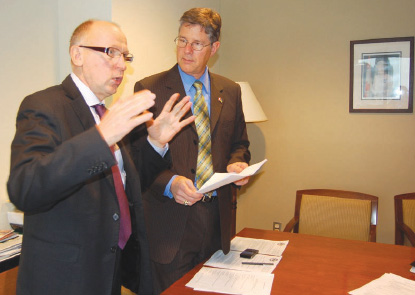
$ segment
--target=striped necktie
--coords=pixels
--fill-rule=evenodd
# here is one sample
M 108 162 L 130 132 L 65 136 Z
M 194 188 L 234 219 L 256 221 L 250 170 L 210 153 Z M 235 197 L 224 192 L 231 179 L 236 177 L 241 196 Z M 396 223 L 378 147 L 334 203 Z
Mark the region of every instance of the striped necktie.
M 124 188 L 124 186 L 122 182 L 120 170 L 117 164 L 111 167 L 114 183 L 116 193 L 119 205 L 120 211 L 120 228 L 118 246 L 122 249 L 124 248 L 132 232 L 131 227 L 131 220 L 128 201 Z M 105 106 L 101 104 L 97 104 L 92 106 L 96 111 L 100 118 L 103 116 L 106 111 Z M 114 150 L 114 146 L 109 147 L 113 153 L 115 158 Z
M 197 132 L 199 141 L 198 148 L 198 153 L 196 175 L 196 186 L 200 189 L 203 184 L 213 175 L 213 169 L 211 149 L 210 123 L 208 110 L 202 91 L 203 84 L 199 81 L 195 81 L 193 85 L 196 89 L 196 92 L 193 103 L 194 107 L 193 112 L 196 117 L 195 122 Z M 201 201 L 209 201 L 211 197 L 212 193 L 207 193 Z

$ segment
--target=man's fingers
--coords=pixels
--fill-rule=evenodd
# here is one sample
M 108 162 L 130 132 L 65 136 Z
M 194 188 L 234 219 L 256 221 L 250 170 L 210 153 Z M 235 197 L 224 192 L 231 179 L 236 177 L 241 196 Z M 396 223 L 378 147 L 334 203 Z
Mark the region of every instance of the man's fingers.
M 183 105 L 179 108 L 177 110 L 177 115 L 181 118 L 190 110 L 192 103 L 188 101 L 187 103 Z M 174 112 L 175 110 L 176 112 L 176 108 L 177 106 L 176 104 Z M 183 99 L 182 101 L 179 103 L 183 103 Z
M 163 108 L 163 112 L 164 111 L 170 112 L 171 111 L 174 104 L 176 102 L 180 95 L 179 93 L 176 93 L 172 95 L 169 100 L 168 100 Z
M 191 116 L 190 117 L 185 119 L 180 122 L 180 128 L 182 128 L 187 125 L 194 121 L 196 117 L 196 116 L 193 115 Z
M 170 112 L 174 114 L 178 114 L 180 118 L 184 116 L 183 115 L 191 108 L 190 96 L 186 96 L 183 98 L 176 104 L 175 103 L 179 97 L 179 95 L 180 94 L 176 93 L 172 95 L 163 108 L 163 111 Z
M 143 113 L 143 114 L 148 111 L 147 110 L 153 106 L 155 102 L 151 97 L 137 97 L 131 102 L 133 103 L 128 103 L 125 107 L 128 112 L 129 112 L 131 118 L 132 117 L 137 116 Z
M 143 90 L 138 92 L 137 92 L 132 95 L 124 98 L 121 98 L 115 102 L 111 110 L 115 110 L 120 112 L 123 116 L 127 116 L 129 118 L 136 116 L 144 112 L 150 108 L 155 104 L 155 94 L 150 92 L 149 90 Z
M 136 93 L 133 95 L 125 98 L 121 98 L 114 102 L 110 109 L 102 119 L 99 125 L 99 131 L 110 147 L 124 137 L 129 132 L 134 128 L 139 125 L 152 119 L 153 114 L 147 110 L 155 104 L 155 95 L 148 90 L 144 90 Z
M 188 96 L 186 96 L 182 98 L 174 107 L 175 110 L 179 110 L 183 108 L 183 106 L 189 102 L 190 101 L 190 97 Z M 190 104 L 191 106 L 191 103 Z
M 238 181 L 234 182 L 235 185 L 242 186 L 248 183 L 250 178 L 251 177 L 246 177 Z
M 146 112 L 140 115 L 136 115 L 138 116 L 131 118 L 132 126 L 135 127 L 139 125 L 152 119 L 153 115 L 154 114 L 150 112 Z

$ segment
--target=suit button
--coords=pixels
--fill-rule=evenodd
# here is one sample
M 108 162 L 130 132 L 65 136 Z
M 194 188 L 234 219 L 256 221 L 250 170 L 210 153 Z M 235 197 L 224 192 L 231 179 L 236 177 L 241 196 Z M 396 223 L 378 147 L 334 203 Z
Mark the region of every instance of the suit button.
M 114 253 L 116 252 L 117 248 L 117 246 L 112 246 L 110 249 L 111 252 Z
M 114 221 L 117 221 L 119 219 L 119 215 L 116 213 L 114 213 L 113 216 Z
M 194 174 L 195 174 L 195 169 L 191 169 L 191 173 Z
M 193 140 L 193 142 L 196 146 L 198 143 L 198 141 L 197 140 Z

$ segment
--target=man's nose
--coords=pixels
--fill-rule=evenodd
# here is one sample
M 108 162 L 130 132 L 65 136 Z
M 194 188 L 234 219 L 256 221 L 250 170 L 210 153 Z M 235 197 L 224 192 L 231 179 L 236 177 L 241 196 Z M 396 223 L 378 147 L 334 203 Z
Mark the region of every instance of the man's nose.
M 121 70 L 125 71 L 127 67 L 126 63 L 123 56 L 120 56 L 119 60 L 118 61 L 117 65 Z
M 186 53 L 191 52 L 193 51 L 193 49 L 192 44 L 189 42 L 188 42 L 185 47 L 185 52 L 188 52 Z

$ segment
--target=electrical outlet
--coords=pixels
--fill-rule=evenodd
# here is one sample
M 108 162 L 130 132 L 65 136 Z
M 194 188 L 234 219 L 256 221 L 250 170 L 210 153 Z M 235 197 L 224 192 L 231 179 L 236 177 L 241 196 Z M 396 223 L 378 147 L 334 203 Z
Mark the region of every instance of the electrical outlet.
M 280 222 L 273 222 L 273 230 L 281 231 L 282 223 Z

